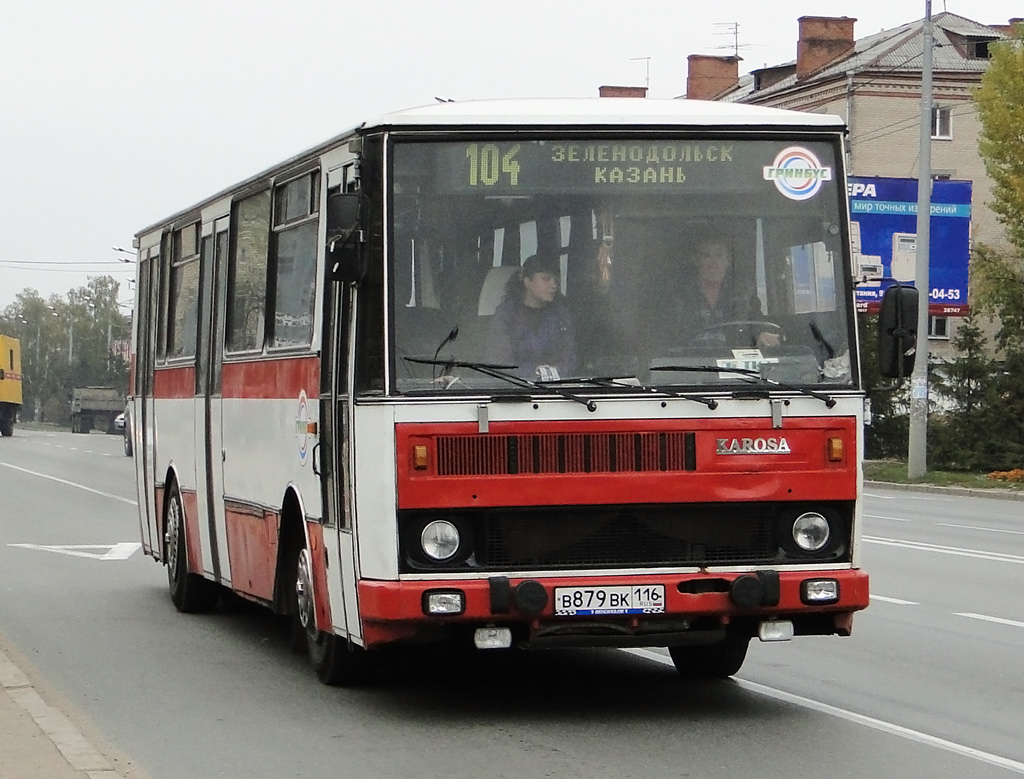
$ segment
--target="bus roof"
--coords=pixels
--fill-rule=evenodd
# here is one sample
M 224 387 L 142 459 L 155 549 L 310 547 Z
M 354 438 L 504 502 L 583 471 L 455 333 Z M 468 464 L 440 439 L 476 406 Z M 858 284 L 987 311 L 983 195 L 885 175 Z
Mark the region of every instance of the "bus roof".
M 546 128 L 667 129 L 684 127 L 813 130 L 841 130 L 846 125 L 837 115 L 811 113 L 734 103 L 681 99 L 625 98 L 599 98 L 518 98 L 438 102 L 384 114 L 323 142 L 139 231 L 135 237 L 140 238 L 242 188 L 294 166 L 357 135 L 375 130 L 424 128 L 508 128 L 527 127 Z
M 733 103 L 679 99 L 613 98 L 531 98 L 440 102 L 389 113 L 363 125 L 361 130 L 374 128 L 428 126 L 507 126 L 511 125 L 633 127 L 660 127 L 686 125 L 725 127 L 738 126 L 841 128 L 845 122 L 836 115 L 810 113 Z

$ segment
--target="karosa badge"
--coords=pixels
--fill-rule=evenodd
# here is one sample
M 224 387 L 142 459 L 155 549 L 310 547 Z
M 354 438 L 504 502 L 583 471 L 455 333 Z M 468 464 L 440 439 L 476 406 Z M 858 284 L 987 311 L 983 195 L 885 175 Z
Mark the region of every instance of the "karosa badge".
M 784 454 L 791 454 L 791 450 L 786 439 L 782 437 L 778 438 L 770 437 L 768 438 L 722 438 L 716 439 L 716 454 L 721 455 Z

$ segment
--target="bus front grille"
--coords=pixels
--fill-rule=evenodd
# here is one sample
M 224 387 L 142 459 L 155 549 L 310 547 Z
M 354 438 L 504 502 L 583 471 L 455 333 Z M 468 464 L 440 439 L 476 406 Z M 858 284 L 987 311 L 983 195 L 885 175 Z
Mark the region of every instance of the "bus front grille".
M 442 436 L 437 439 L 437 474 L 442 476 L 648 472 L 694 471 L 696 467 L 695 436 L 694 432 L 639 432 L 633 433 L 553 434 L 467 436 Z

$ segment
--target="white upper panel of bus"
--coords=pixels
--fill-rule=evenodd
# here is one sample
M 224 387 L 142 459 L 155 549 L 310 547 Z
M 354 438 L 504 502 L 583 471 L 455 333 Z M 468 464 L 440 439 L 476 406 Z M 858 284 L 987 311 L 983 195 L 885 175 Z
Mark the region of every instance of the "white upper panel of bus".
M 843 120 L 836 115 L 808 113 L 732 103 L 681 99 L 607 98 L 532 98 L 500 100 L 473 100 L 461 102 L 441 102 L 389 113 L 363 125 L 362 129 L 381 127 L 448 126 L 505 126 L 516 124 L 554 126 L 663 126 L 685 125 L 708 126 L 774 126 L 843 127 Z

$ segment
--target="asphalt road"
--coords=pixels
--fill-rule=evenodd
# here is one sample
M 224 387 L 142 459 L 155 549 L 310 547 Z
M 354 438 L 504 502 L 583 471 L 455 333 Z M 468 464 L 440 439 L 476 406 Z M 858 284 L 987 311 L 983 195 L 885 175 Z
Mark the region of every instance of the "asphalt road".
M 0 632 L 64 699 L 68 708 L 154 779 L 209 777 L 645 777 L 996 777 L 1024 773 L 1023 599 L 1024 502 L 870 489 L 865 511 L 865 566 L 872 575 L 873 606 L 857 617 L 851 638 L 804 638 L 785 644 L 754 644 L 735 682 L 680 683 L 660 649 L 397 655 L 385 681 L 372 689 L 344 690 L 321 686 L 303 658 L 289 651 L 287 626 L 263 611 L 238 602 L 205 616 L 178 615 L 168 601 L 164 569 L 137 550 L 139 536 L 132 460 L 123 456 L 119 437 L 17 430 L 14 438 L 0 439 Z

